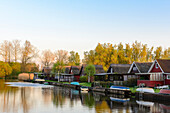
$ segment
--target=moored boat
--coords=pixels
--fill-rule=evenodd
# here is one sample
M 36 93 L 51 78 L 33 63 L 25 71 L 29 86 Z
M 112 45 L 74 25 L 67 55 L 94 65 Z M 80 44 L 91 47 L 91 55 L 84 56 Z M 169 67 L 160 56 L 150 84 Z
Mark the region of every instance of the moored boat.
M 79 82 L 72 82 L 69 84 L 76 85 L 80 85 Z
M 89 91 L 89 88 L 85 86 L 83 86 L 79 88 L 81 89 L 79 90 L 84 91 Z
M 146 93 L 155 93 L 153 89 L 154 88 L 137 88 L 136 91 Z
M 159 93 L 161 94 L 170 95 L 170 89 L 161 89 Z
M 123 90 L 131 90 L 127 87 L 121 86 L 113 86 L 113 84 L 110 88 L 110 89 Z

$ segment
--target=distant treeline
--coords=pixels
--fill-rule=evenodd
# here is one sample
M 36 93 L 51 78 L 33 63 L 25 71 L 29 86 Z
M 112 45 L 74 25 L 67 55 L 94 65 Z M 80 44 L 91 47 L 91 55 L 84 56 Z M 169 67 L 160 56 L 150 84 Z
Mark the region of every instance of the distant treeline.
M 15 71 L 14 67 L 18 69 L 17 72 L 25 72 L 40 71 L 37 69 L 42 69 L 42 67 L 53 67 L 53 72 L 57 72 L 58 71 L 63 72 L 63 67 L 67 65 L 79 65 L 82 63 L 88 64 L 103 65 L 104 69 L 106 70 L 112 63 L 121 64 L 129 64 L 133 62 L 133 61 L 142 62 L 149 62 L 155 60 L 153 59 L 162 58 L 170 58 L 170 47 L 166 49 L 163 50 L 161 46 L 155 48 L 153 47 L 149 48 L 148 49 L 147 44 L 142 44 L 136 41 L 131 45 L 127 44 L 125 44 L 125 48 L 122 43 L 115 45 L 108 43 L 100 44 L 99 42 L 98 44 L 94 50 L 92 50 L 84 52 L 84 60 L 83 58 L 81 62 L 80 56 L 78 52 L 72 51 L 69 52 L 65 50 L 55 50 L 57 51 L 53 52 L 50 50 L 39 51 L 36 47 L 26 40 L 24 44 L 23 43 L 22 45 L 20 40 L 16 40 L 10 41 L 6 40 L 1 43 L 0 44 L 0 53 L 2 62 L 0 62 L 0 76 L 4 75 L 10 75 L 11 73 L 15 74 L 14 69 Z M 10 74 L 4 70 L 12 70 Z M 6 69 L 5 65 L 9 68 L 11 67 L 13 69 Z M 13 66 L 13 65 L 17 65 L 18 66 Z

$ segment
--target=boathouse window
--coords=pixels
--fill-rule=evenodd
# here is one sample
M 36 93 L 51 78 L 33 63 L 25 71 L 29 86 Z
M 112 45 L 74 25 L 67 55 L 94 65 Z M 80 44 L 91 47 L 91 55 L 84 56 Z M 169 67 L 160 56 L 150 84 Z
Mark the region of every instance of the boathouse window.
M 137 68 L 135 67 L 133 67 L 133 71 L 137 71 Z
M 158 63 L 156 63 L 155 67 L 158 68 Z
M 167 79 L 170 79 L 170 75 L 167 75 Z

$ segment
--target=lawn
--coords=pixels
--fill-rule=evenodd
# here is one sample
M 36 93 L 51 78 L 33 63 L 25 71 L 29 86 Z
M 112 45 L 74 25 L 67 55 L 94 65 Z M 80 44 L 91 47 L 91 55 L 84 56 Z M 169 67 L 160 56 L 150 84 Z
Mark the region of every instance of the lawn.
M 91 87 L 91 83 L 80 83 L 80 85 L 84 86 Z

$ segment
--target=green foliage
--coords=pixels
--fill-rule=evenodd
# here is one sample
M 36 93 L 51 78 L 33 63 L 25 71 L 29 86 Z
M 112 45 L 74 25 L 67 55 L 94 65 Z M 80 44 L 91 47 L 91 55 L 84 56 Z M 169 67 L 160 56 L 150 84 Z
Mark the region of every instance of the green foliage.
M 5 77 L 6 75 L 10 75 L 12 73 L 12 69 L 9 64 L 4 62 L 0 61 L 0 77 Z
M 85 74 L 89 76 L 94 76 L 95 72 L 95 66 L 91 64 L 90 64 L 86 66 L 85 70 Z
M 11 75 L 18 75 L 21 71 L 21 67 L 20 63 L 16 62 L 11 62 L 10 65 L 12 69 L 12 71 Z
M 132 87 L 137 86 L 137 79 L 135 78 L 132 78 L 128 79 L 128 80 L 123 82 L 124 87 L 125 86 Z
M 80 56 L 77 51 L 76 53 L 73 51 L 70 52 L 69 61 L 69 65 L 73 65 L 71 66 L 75 65 L 79 65 L 80 63 Z
M 80 78 L 80 82 L 87 82 L 88 81 L 88 77 L 86 76 L 81 76 Z
M 53 73 L 57 73 L 59 70 L 60 73 L 64 73 L 64 69 L 65 71 L 64 66 L 65 66 L 63 62 L 58 62 L 60 61 L 56 62 L 53 66 L 52 71 Z

